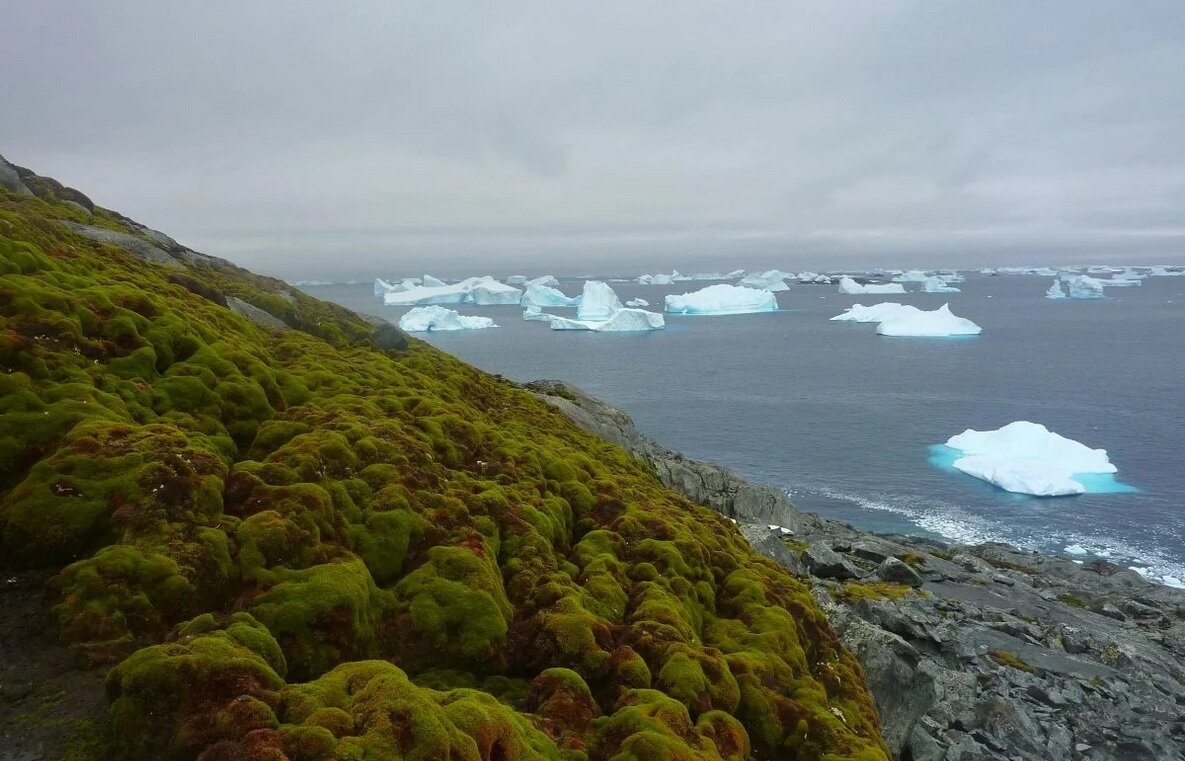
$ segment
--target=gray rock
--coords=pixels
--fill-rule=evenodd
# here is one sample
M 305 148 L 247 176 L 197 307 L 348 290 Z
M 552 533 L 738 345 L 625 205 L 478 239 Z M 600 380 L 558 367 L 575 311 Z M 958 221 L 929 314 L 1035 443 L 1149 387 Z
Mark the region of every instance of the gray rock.
M 167 266 L 180 267 L 180 263 L 164 250 L 136 236 L 103 228 L 71 222 L 63 221 L 62 224 L 77 233 L 92 240 L 116 246 L 125 250 L 141 260 Z
M 226 301 L 229 309 L 261 327 L 269 329 L 285 330 L 289 327 L 282 321 L 264 310 L 237 297 L 229 296 Z
M 822 542 L 814 542 L 803 551 L 803 559 L 809 572 L 818 578 L 833 579 L 853 579 L 859 576 L 858 572 L 849 561 Z
M 923 582 L 921 576 L 910 565 L 895 557 L 888 557 L 876 568 L 876 574 L 882 581 L 903 584 L 916 588 L 922 587 Z
M 0 155 L 0 187 L 20 195 L 30 196 L 34 194 L 25 186 L 15 168 Z
M 371 338 L 381 350 L 402 350 L 408 347 L 409 343 L 407 334 L 395 325 L 383 320 L 371 334 Z

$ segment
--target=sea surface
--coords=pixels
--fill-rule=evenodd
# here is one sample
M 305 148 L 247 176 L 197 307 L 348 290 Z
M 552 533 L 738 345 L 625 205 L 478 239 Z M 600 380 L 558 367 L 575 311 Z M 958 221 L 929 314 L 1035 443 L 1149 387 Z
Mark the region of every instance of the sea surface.
M 800 507 L 874 531 L 930 536 L 963 542 L 1000 541 L 1084 560 L 1101 556 L 1172 584 L 1185 580 L 1185 277 L 1150 277 L 1139 287 L 1109 289 L 1103 301 L 1045 300 L 1050 277 L 968 275 L 960 293 L 849 297 L 832 285 L 796 285 L 778 295 L 779 312 L 736 316 L 667 316 L 667 329 L 634 335 L 550 330 L 546 323 L 522 321 L 519 306 L 457 307 L 461 313 L 493 316 L 499 329 L 417 335 L 468 362 L 518 381 L 562 378 L 630 413 L 642 431 L 671 448 L 732 467 L 749 478 L 784 488 Z M 1122 482 L 1137 491 L 1048 498 L 1015 495 L 933 463 L 931 447 L 966 429 L 994 429 L 1016 420 L 1031 420 L 1091 447 L 1106 448 Z M 950 339 L 890 338 L 875 335 L 875 325 L 828 321 L 853 303 L 871 304 L 892 300 L 932 309 L 949 302 L 953 311 L 982 325 L 982 336 Z M 313 295 L 396 321 L 409 308 L 381 306 L 368 284 L 306 286 Z M 696 290 L 704 281 L 658 286 L 611 282 L 623 302 L 640 296 L 660 311 L 664 295 Z M 563 291 L 579 294 L 582 280 L 562 280 Z

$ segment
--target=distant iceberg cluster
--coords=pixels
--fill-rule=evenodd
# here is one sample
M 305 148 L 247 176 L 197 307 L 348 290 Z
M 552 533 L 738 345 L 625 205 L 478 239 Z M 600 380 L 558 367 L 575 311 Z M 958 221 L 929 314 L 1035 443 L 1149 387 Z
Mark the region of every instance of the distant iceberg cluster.
M 982 331 L 981 327 L 970 320 L 954 315 L 946 304 L 937 309 L 928 311 L 893 302 L 887 302 L 866 307 L 858 304 L 830 319 L 840 321 L 849 321 L 871 323 L 879 323 L 876 332 L 880 335 L 902 337 L 949 337 L 979 335 Z
M 1027 421 L 1016 421 L 996 430 L 986 431 L 967 430 L 948 439 L 944 446 L 953 452 L 952 468 L 993 484 L 1009 492 L 1039 496 L 1063 496 L 1081 494 L 1094 490 L 1090 487 L 1097 484 L 1097 491 L 1122 491 L 1131 489 L 1115 482 L 1113 478 L 1098 479 L 1098 475 L 1108 477 L 1117 472 L 1105 449 L 1092 449 L 1081 443 L 1052 432 L 1043 425 Z

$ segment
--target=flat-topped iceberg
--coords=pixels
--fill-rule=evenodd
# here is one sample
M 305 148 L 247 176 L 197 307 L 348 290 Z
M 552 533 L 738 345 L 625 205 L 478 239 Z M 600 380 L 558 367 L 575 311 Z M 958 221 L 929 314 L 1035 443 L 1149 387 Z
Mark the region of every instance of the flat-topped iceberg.
M 831 318 L 832 321 L 849 321 L 863 323 L 878 323 L 901 310 L 916 312 L 920 311 L 915 307 L 894 302 L 884 302 L 870 306 L 864 306 L 860 304 L 855 304 L 844 312 Z
M 439 306 L 423 306 L 414 308 L 403 315 L 399 321 L 399 327 L 405 331 L 414 332 L 449 331 L 493 328 L 497 326 L 491 318 L 479 316 L 460 316 L 456 311 Z
M 648 301 L 644 299 L 640 298 L 636 298 L 625 302 L 627 307 L 639 308 L 648 306 L 650 305 Z
M 550 322 L 552 330 L 585 330 L 599 332 L 641 332 L 662 329 L 666 323 L 662 314 L 639 309 L 621 308 L 606 320 L 574 320 L 551 315 Z
M 1081 443 L 1049 431 L 1045 426 L 1027 421 L 1016 421 L 996 430 L 988 431 L 967 430 L 949 439 L 944 446 L 957 451 L 959 456 L 951 463 L 955 469 L 991 483 L 1007 491 L 1038 496 L 1061 496 L 1085 493 L 1088 489 L 1080 478 L 1087 475 L 1116 473 L 1117 469 L 1109 460 L 1106 450 L 1090 448 Z
M 640 275 L 636 280 L 637 283 L 643 285 L 670 285 L 682 277 L 676 269 L 671 275 L 661 274 L 648 275 L 650 274 Z
M 1068 297 L 1062 287 L 1060 279 L 1054 279 L 1052 283 L 1046 292 L 1045 298 L 1050 299 L 1064 299 Z
M 915 309 L 911 311 L 903 309 L 895 310 L 882 319 L 877 329 L 878 335 L 901 337 L 949 337 L 981 334 L 982 329 L 977 324 L 965 318 L 959 317 L 950 312 L 949 305 L 945 304 L 936 310 L 928 311 Z
M 717 284 L 689 293 L 677 295 L 672 294 L 665 297 L 665 309 L 666 313 L 696 315 L 729 315 L 776 311 L 778 307 L 776 296 L 770 291 L 727 284 Z
M 949 285 L 942 277 L 936 276 L 928 276 L 923 282 L 923 286 L 922 291 L 928 293 L 959 293 L 961 289 Z
M 577 314 L 577 319 L 584 321 L 601 321 L 610 319 L 615 313 L 623 309 L 623 305 L 614 291 L 608 284 L 602 281 L 591 280 L 584 283 Z
M 845 294 L 857 295 L 866 294 L 905 294 L 905 289 L 900 283 L 872 284 L 862 285 L 851 278 L 844 276 L 839 283 L 839 292 Z
M 1098 299 L 1104 297 L 1104 287 L 1102 281 L 1085 275 L 1076 275 L 1066 280 L 1066 286 L 1068 290 L 1068 297 L 1074 299 Z
M 789 287 L 786 283 L 786 279 L 796 279 L 794 273 L 786 273 L 775 269 L 761 273 L 750 274 L 742 278 L 737 282 L 737 286 L 755 288 L 775 292 L 789 291 Z
M 521 300 L 522 306 L 557 307 L 571 307 L 580 305 L 581 297 L 569 297 L 555 287 L 528 282 Z
M 386 292 L 383 296 L 385 304 L 391 306 L 403 306 L 470 303 L 480 305 L 517 304 L 521 301 L 523 291 L 499 282 L 489 276 L 469 278 L 453 285 L 433 286 L 422 285 L 403 290 Z

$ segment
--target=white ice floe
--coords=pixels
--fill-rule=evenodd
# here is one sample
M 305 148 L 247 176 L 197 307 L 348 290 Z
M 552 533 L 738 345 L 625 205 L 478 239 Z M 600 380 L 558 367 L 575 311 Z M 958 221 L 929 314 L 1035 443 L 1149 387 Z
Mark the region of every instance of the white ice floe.
M 941 307 L 931 311 L 917 310 L 909 311 L 902 309 L 895 310 L 880 322 L 876 331 L 879 335 L 903 337 L 944 337 L 974 335 L 981 333 L 981 327 L 970 320 L 957 316 L 950 312 L 949 305 L 945 304 Z
M 639 308 L 649 306 L 650 304 L 647 300 L 640 298 L 636 298 L 626 302 L 626 306 L 635 308 Z
M 424 306 L 414 308 L 402 316 L 399 321 L 399 327 L 405 331 L 414 332 L 447 331 L 481 329 L 498 327 L 491 318 L 479 316 L 461 316 L 454 310 L 438 306 Z
M 905 293 L 904 287 L 900 283 L 877 284 L 871 284 L 863 285 L 848 277 L 844 277 L 840 279 L 839 288 L 839 292 L 845 294 L 857 295 L 864 294 L 901 294 Z
M 959 288 L 948 285 L 946 281 L 941 277 L 937 276 L 929 276 L 923 282 L 923 286 L 922 291 L 928 293 L 956 293 L 962 291 Z
M 829 319 L 836 321 L 848 321 L 864 323 L 878 323 L 900 310 L 905 310 L 911 312 L 917 312 L 921 311 L 915 307 L 894 302 L 884 302 L 870 306 L 864 306 L 860 304 L 855 304 L 844 312 Z
M 621 308 L 605 320 L 574 320 L 556 316 L 549 317 L 552 330 L 585 330 L 599 332 L 636 332 L 649 331 L 663 328 L 666 322 L 661 314 L 633 308 Z
M 1118 469 L 1110 463 L 1106 450 L 1090 448 L 1078 442 L 1049 431 L 1045 426 L 1027 421 L 1016 421 L 996 430 L 988 431 L 968 430 L 947 440 L 946 446 L 963 453 L 952 465 L 960 471 L 989 482 L 1007 491 L 1038 496 L 1061 496 L 1085 493 L 1086 487 L 1073 477 L 1088 474 L 1113 474 Z
M 1173 269 L 1171 270 L 1163 266 L 1152 266 L 1147 274 L 1151 277 L 1168 277 L 1185 276 L 1185 270 L 1181 269 Z
M 1067 279 L 1066 284 L 1069 298 L 1076 299 L 1096 299 L 1104 297 L 1104 293 L 1102 281 L 1085 275 L 1077 275 Z
M 469 278 L 453 285 L 433 286 L 418 286 L 403 290 L 386 292 L 383 296 L 385 305 L 400 306 L 470 303 L 480 305 L 519 304 L 523 291 L 500 282 L 489 276 Z
M 523 311 L 523 319 L 527 321 L 537 321 L 550 322 L 555 316 L 543 313 L 540 307 L 536 306 L 526 306 Z
M 834 281 L 829 275 L 809 271 L 805 271 L 798 274 L 796 279 L 799 283 L 808 284 L 830 284 Z
M 778 307 L 776 296 L 770 291 L 727 284 L 717 284 L 689 293 L 676 295 L 672 294 L 665 297 L 665 309 L 666 313 L 697 315 L 726 315 L 776 311 Z
M 761 273 L 753 273 L 742 278 L 737 282 L 737 286 L 755 288 L 775 292 L 789 291 L 789 287 L 786 282 L 787 279 L 796 279 L 796 275 L 776 270 L 772 270 Z
M 571 307 L 579 305 L 581 297 L 569 297 L 555 287 L 528 282 L 520 303 L 525 307 L 529 306 L 550 307 Z
M 1048 299 L 1063 299 L 1068 297 L 1062 287 L 1060 279 L 1054 279 L 1052 283 L 1046 292 L 1045 297 Z
M 559 280 L 553 275 L 544 275 L 525 281 L 524 285 L 533 285 L 544 286 L 558 289 L 560 286 Z
M 577 314 L 577 319 L 584 321 L 602 321 L 610 319 L 615 313 L 624 308 L 614 290 L 606 283 L 602 281 L 591 280 L 584 283 Z
M 642 275 L 635 279 L 637 283 L 643 285 L 670 285 L 682 277 L 677 270 L 669 275 L 666 274 Z
M 893 278 L 892 281 L 896 283 L 924 283 L 928 278 L 927 272 L 918 270 L 909 270 Z
M 1067 554 L 1074 555 L 1084 555 L 1089 554 L 1087 550 L 1079 544 L 1073 544 L 1065 547 L 1063 551 Z

